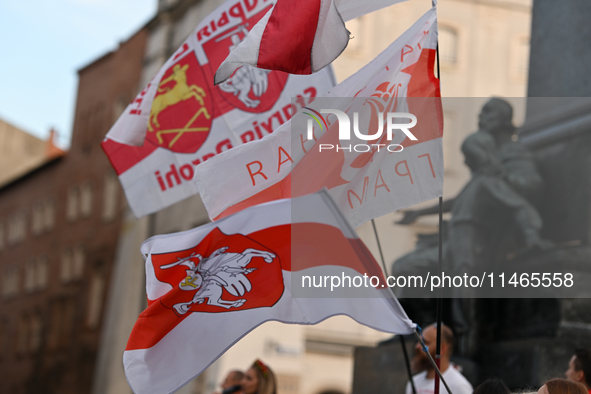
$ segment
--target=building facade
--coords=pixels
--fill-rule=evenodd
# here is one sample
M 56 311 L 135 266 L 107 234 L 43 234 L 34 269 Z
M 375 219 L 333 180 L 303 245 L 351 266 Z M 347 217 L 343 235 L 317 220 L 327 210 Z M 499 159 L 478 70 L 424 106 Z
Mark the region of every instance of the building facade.
M 118 180 L 100 147 L 101 139 L 124 107 L 136 95 L 146 39 L 145 31 L 139 31 L 116 51 L 107 54 L 79 71 L 79 84 L 71 146 L 67 154 L 55 154 L 23 175 L 2 186 L 0 190 L 0 297 L 0 392 L 21 393 L 57 392 L 64 393 L 81 393 L 90 392 L 103 317 L 104 302 L 121 225 L 121 214 L 124 201 Z
M 45 141 L 38 138 L 24 131 L 5 121 L 0 118 L 0 187 L 7 184 L 32 170 L 42 165 L 46 162 L 65 153 L 54 144 L 55 132 L 52 128 L 49 134 L 49 138 Z

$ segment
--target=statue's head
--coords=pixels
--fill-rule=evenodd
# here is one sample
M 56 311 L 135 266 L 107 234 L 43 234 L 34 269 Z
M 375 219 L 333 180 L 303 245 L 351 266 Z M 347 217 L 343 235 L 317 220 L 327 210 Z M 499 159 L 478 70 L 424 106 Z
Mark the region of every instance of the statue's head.
M 513 134 L 514 130 L 512 123 L 513 110 L 511 105 L 505 100 L 498 98 L 492 98 L 484 105 L 479 116 L 479 129 L 493 134 L 505 132 Z

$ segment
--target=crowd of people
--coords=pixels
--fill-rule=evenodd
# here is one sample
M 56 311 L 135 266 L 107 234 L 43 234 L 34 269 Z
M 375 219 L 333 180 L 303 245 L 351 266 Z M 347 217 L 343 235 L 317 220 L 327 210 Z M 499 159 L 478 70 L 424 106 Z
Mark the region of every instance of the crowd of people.
M 453 350 L 454 340 L 453 331 L 448 327 L 442 324 L 441 331 L 440 360 L 440 370 L 443 378 L 449 387 L 453 394 L 512 394 L 508 388 L 501 379 L 489 379 L 484 382 L 474 389 L 470 383 L 450 361 Z M 591 394 L 591 350 L 581 350 L 576 351 L 571 358 L 564 378 L 555 378 L 547 381 L 538 389 L 537 394 Z M 416 394 L 434 394 L 436 371 L 429 360 L 421 345 L 417 343 L 414 357 L 411 361 L 411 370 L 419 372 L 412 377 Z M 437 328 L 434 323 L 423 331 L 424 344 L 428 347 L 431 358 L 435 359 L 435 348 Z M 406 387 L 406 394 L 414 394 L 410 381 Z M 441 383 L 440 388 L 440 394 L 448 394 L 446 387 Z M 519 394 L 535 394 L 536 392 L 523 391 Z
M 511 394 L 510 390 L 501 379 L 488 379 L 474 389 L 471 384 L 451 361 L 454 343 L 454 336 L 452 330 L 443 324 L 441 330 L 440 359 L 440 372 L 447 385 L 453 394 Z M 269 366 L 257 358 L 246 372 L 236 370 L 229 372 L 225 379 L 220 385 L 222 390 L 219 394 L 277 394 L 277 384 L 275 375 Z M 547 381 L 538 389 L 537 394 L 591 394 L 591 349 L 589 350 L 577 350 L 572 356 L 565 374 L 565 378 L 555 378 Z M 413 385 L 409 381 L 406 387 L 406 394 L 434 394 L 436 372 L 422 346 L 417 342 L 414 356 L 411 362 L 411 370 L 417 373 L 413 376 Z M 435 359 L 435 348 L 437 333 L 437 328 L 434 323 L 423 331 L 424 344 L 428 349 L 431 358 Z M 449 394 L 444 384 L 440 384 L 440 394 Z M 536 391 L 523 391 L 519 394 L 536 394 Z

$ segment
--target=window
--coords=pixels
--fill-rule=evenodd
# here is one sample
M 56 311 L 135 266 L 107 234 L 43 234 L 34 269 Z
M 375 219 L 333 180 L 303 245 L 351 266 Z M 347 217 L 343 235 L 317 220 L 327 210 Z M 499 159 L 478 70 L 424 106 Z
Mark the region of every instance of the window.
M 105 285 L 104 274 L 101 272 L 95 272 L 92 278 L 88 294 L 88 302 L 86 324 L 91 329 L 97 328 L 100 320 Z
M 32 259 L 26 264 L 25 269 L 25 279 L 24 288 L 26 292 L 32 292 L 44 289 L 47 285 L 47 276 L 48 272 L 47 267 L 47 257 L 41 257 L 36 259 Z
M 92 212 L 93 190 L 90 181 L 85 181 L 82 185 L 72 185 L 68 191 L 66 212 L 66 216 L 69 221 L 74 221 L 81 217 L 85 218 L 90 216 Z
M 8 243 L 12 245 L 17 243 L 21 241 L 25 238 L 26 234 L 26 217 L 24 212 L 16 212 L 10 219 L 8 229 Z
M 80 190 L 80 215 L 83 217 L 87 217 L 91 215 L 92 209 L 92 200 L 93 194 L 91 182 L 87 181 L 81 185 Z
M 453 65 L 457 63 L 458 59 L 458 35 L 456 30 L 450 27 L 444 26 L 439 27 L 439 51 L 440 59 L 441 63 L 449 65 Z
M 84 273 L 85 259 L 85 251 L 83 245 L 79 245 L 74 248 L 66 248 L 63 252 L 60 267 L 60 278 L 63 284 L 82 278 Z
M 113 220 L 117 212 L 117 208 L 119 186 L 119 182 L 117 177 L 115 173 L 110 172 L 105 175 L 104 185 L 103 206 L 102 218 L 106 222 Z
M 55 206 L 53 198 L 48 198 L 38 202 L 33 205 L 32 213 L 31 217 L 32 223 L 32 232 L 34 235 L 38 235 L 44 232 L 48 231 L 52 229 L 54 224 L 55 210 Z
M 2 277 L 2 295 L 5 299 L 13 296 L 17 294 L 19 289 L 19 273 L 17 264 L 12 266 L 13 267 L 8 267 L 3 270 Z
M 71 186 L 68 191 L 67 203 L 66 212 L 66 216 L 69 221 L 75 221 L 78 217 L 79 195 L 79 191 L 77 186 Z
M 31 217 L 32 222 L 32 226 L 31 230 L 34 235 L 39 235 L 43 230 L 43 207 L 41 203 L 42 202 L 38 202 L 33 205 L 33 207 Z
M 55 222 L 55 199 L 52 197 L 45 199 L 43 206 L 43 217 L 44 229 L 48 231 L 54 228 Z

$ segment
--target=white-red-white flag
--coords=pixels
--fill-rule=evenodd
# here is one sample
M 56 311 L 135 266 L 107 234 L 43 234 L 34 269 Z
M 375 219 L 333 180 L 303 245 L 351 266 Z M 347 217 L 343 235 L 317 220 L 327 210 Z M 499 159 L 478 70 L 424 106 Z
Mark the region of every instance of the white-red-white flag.
M 415 327 L 391 293 L 376 261 L 338 210 L 325 191 L 314 194 L 255 206 L 219 221 L 189 231 L 152 237 L 143 243 L 141 251 L 146 258 L 148 308 L 139 316 L 131 335 L 123 358 L 126 376 L 135 394 L 172 393 L 200 373 L 232 345 L 254 328 L 269 320 L 299 324 L 315 324 L 333 315 L 347 315 L 360 323 L 382 331 L 398 334 L 411 334 Z M 329 297 L 337 292 L 338 297 Z
M 195 166 L 218 154 L 239 145 L 262 138 L 292 117 L 290 103 L 291 97 L 309 98 L 323 94 L 334 85 L 332 71 L 328 70 L 313 76 L 296 76 L 277 71 L 260 70 L 250 66 L 241 67 L 226 83 L 214 86 L 213 79 L 215 71 L 228 54 L 236 47 L 249 31 L 272 7 L 276 0 L 228 0 L 204 19 L 156 74 L 154 78 L 126 109 L 107 134 L 102 146 L 118 175 L 133 213 L 139 217 L 159 210 L 197 193 L 193 180 Z
M 443 183 L 443 160 L 441 140 L 443 127 L 439 83 L 433 74 L 437 39 L 436 11 L 434 7 L 384 51 L 358 72 L 332 89 L 327 95 L 314 101 L 271 135 L 259 141 L 239 147 L 214 158 L 197 169 L 196 181 L 203 201 L 211 218 L 216 219 L 262 202 L 312 193 L 326 187 L 345 215 L 354 226 L 381 215 L 442 195 Z M 399 130 L 388 140 L 384 114 L 381 121 L 384 130 L 382 136 L 372 141 L 359 140 L 354 132 L 350 141 L 339 140 L 338 130 L 340 121 L 332 120 L 320 112 L 328 107 L 348 112 L 350 121 L 354 124 L 353 112 L 360 111 L 359 129 L 369 130 L 364 134 L 371 134 L 379 128 L 376 121 L 382 112 L 409 112 L 417 117 L 417 124 L 410 130 L 417 140 L 412 140 Z M 316 117 L 322 127 L 315 127 L 313 140 L 308 138 L 306 121 L 316 124 L 308 115 Z M 391 148 L 397 144 L 402 145 L 404 149 Z M 319 149 L 330 145 L 333 149 Z M 320 116 L 326 123 L 320 122 Z
M 349 34 L 344 22 L 405 0 L 297 0 L 278 0 L 275 5 L 256 25 L 241 44 L 222 62 L 215 75 L 215 83 L 221 83 L 228 79 L 237 68 L 247 64 L 263 69 L 284 71 L 293 74 L 310 74 L 318 71 L 327 66 L 341 54 L 348 44 Z

